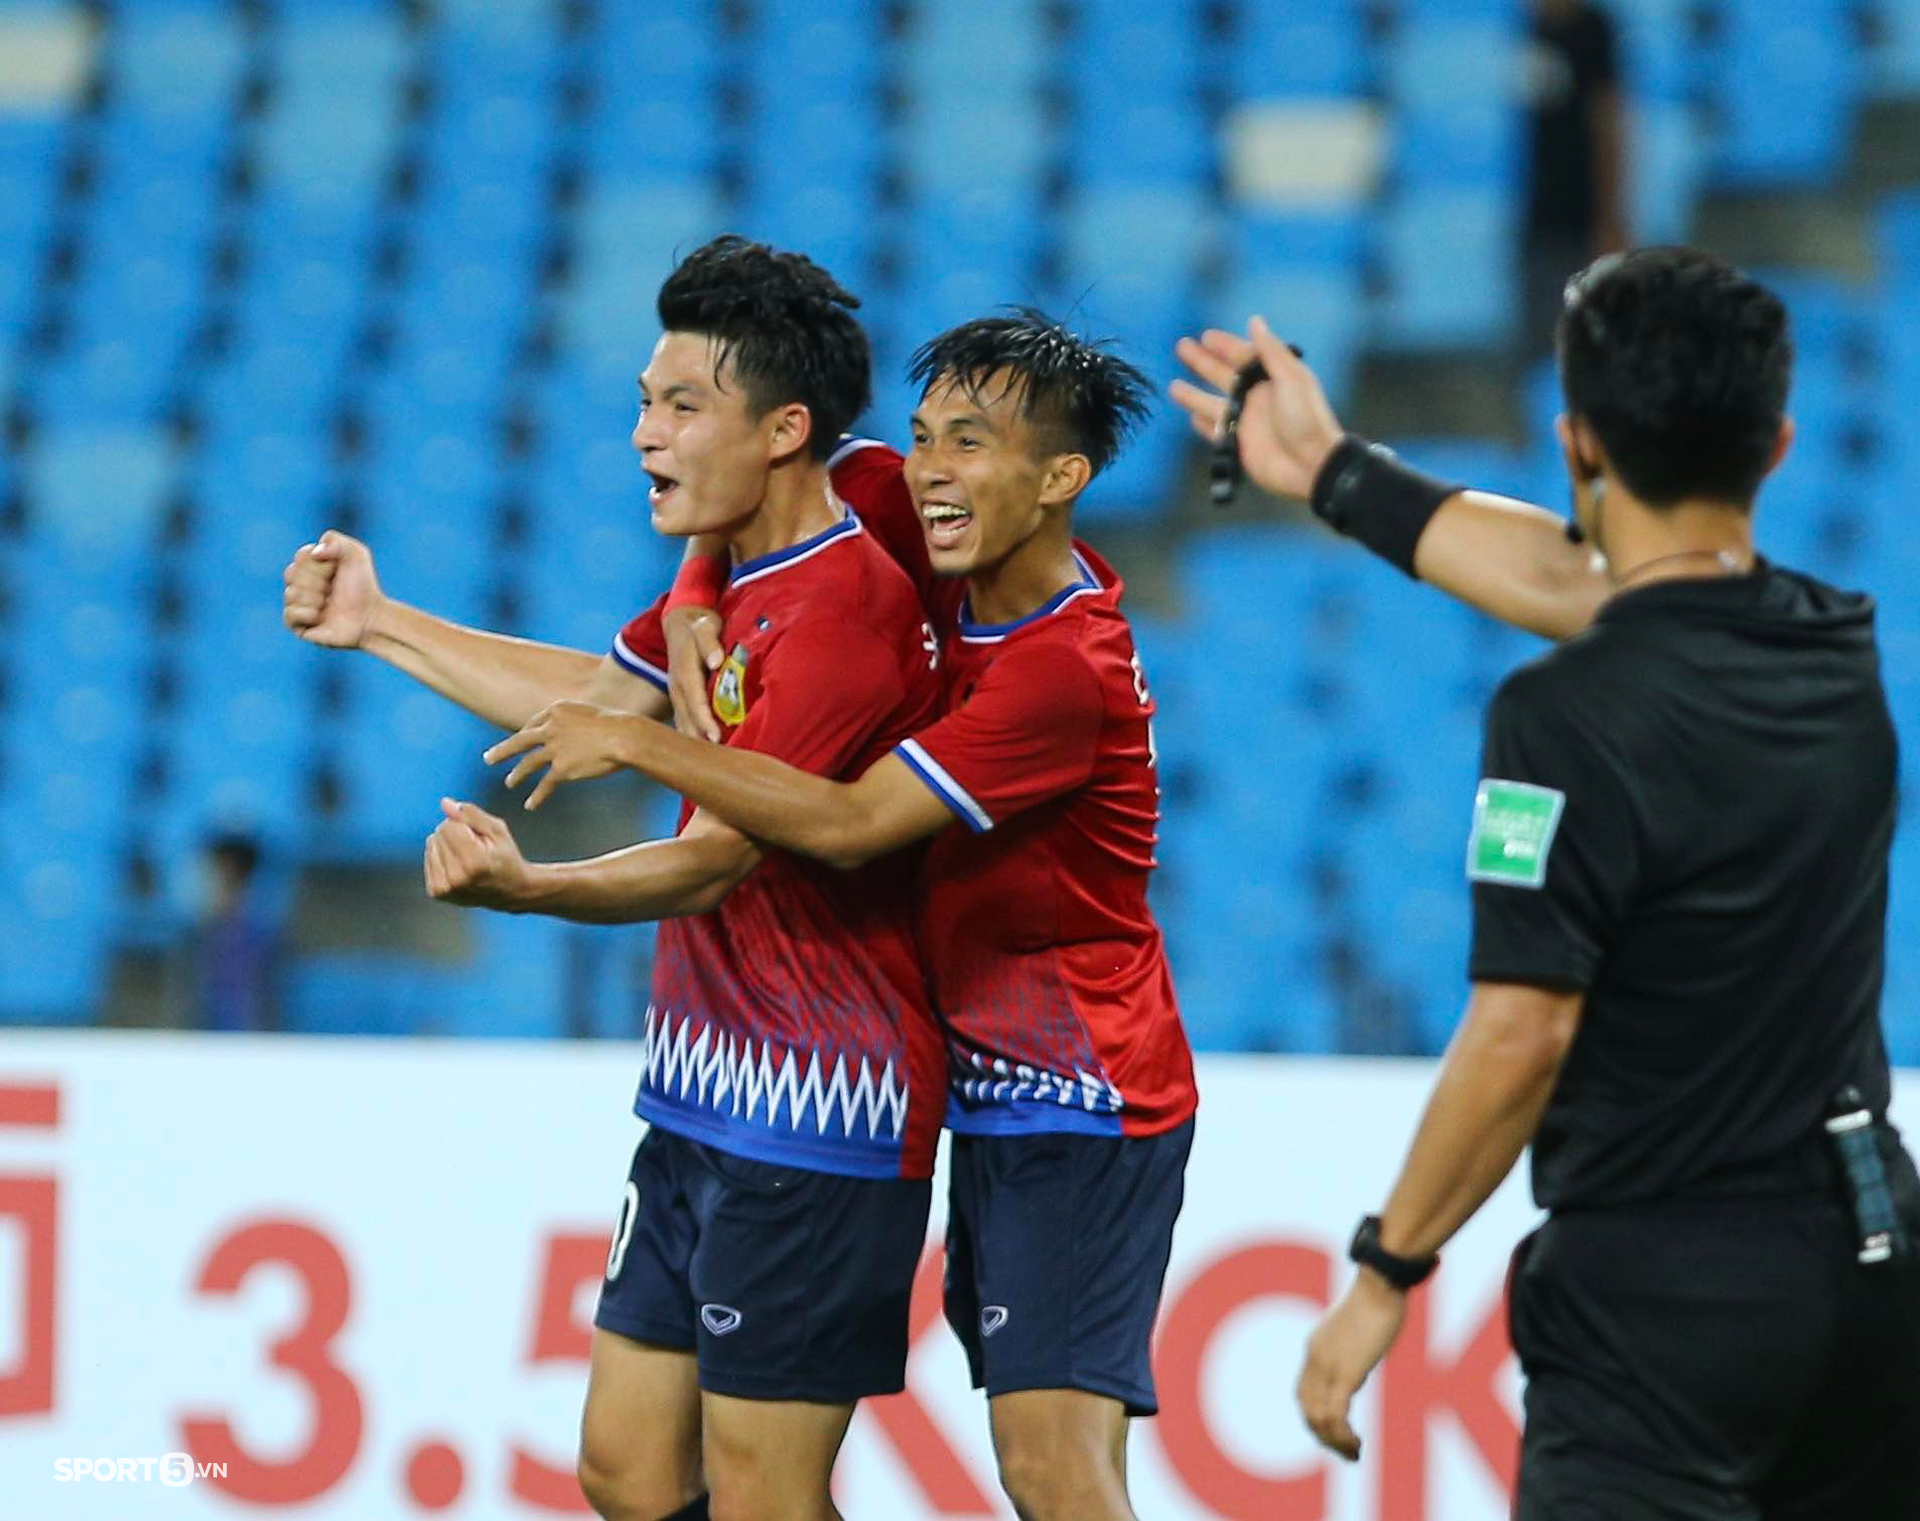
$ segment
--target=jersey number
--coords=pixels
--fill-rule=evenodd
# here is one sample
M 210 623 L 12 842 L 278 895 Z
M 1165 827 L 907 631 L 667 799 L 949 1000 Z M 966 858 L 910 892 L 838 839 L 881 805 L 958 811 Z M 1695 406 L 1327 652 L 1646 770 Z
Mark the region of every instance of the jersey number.
M 1134 692 L 1143 709 L 1151 704 L 1151 697 L 1143 664 L 1139 653 L 1135 650 L 1131 662 L 1134 679 Z M 1147 720 L 1147 738 L 1150 766 L 1157 770 L 1157 739 L 1152 718 Z

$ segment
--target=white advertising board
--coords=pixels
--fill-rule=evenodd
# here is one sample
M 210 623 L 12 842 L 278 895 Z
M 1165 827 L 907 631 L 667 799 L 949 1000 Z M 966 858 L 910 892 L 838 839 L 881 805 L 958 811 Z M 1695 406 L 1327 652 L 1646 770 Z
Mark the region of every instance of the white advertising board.
M 587 1515 L 572 1474 L 591 1317 L 638 1123 L 629 1113 L 637 1047 L 97 1033 L 7 1036 L 0 1046 L 0 1518 L 177 1520 L 274 1515 L 365 1521 Z M 1300 1350 L 1316 1312 L 1344 1282 L 1343 1244 L 1357 1216 L 1384 1197 L 1433 1077 L 1429 1062 L 1218 1058 L 1201 1062 L 1203 1104 L 1162 1318 L 1157 1364 L 1162 1416 L 1136 1424 L 1129 1463 L 1141 1517 L 1304 1521 L 1497 1521 L 1514 1467 L 1519 1391 L 1500 1312 L 1506 1254 L 1535 1217 L 1516 1175 L 1454 1245 L 1357 1411 L 1366 1452 L 1351 1466 L 1314 1449 L 1290 1403 Z M 939 1190 L 907 1393 L 862 1407 L 841 1461 L 836 1492 L 849 1520 L 1010 1516 L 994 1482 L 985 1411 L 938 1311 Z

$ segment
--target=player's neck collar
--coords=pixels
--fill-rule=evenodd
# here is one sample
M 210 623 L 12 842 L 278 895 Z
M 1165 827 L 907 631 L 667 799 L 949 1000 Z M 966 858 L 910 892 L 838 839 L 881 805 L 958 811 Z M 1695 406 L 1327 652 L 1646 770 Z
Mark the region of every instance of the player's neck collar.
M 728 584 L 731 589 L 776 573 L 811 557 L 843 539 L 850 538 L 863 532 L 861 521 L 833 491 L 830 485 L 826 488 L 827 500 L 840 514 L 839 520 L 831 527 L 798 543 L 739 563 L 734 568 Z
M 1054 613 L 1077 599 L 1098 593 L 1102 588 L 1100 578 L 1076 548 L 1072 554 L 1081 577 L 1057 592 L 1033 612 L 1012 621 L 1000 624 L 980 624 L 972 621 L 970 597 L 963 599 L 958 621 L 960 639 L 967 643 L 988 643 L 1001 641 L 1014 632 Z

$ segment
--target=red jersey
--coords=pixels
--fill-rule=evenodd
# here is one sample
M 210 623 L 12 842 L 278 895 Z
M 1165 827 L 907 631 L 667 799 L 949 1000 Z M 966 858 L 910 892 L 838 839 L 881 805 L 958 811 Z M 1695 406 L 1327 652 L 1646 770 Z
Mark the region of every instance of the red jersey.
M 713 912 L 662 921 L 659 927 L 636 1112 L 649 1122 L 741 1155 L 838 1174 L 928 1177 L 941 1120 L 944 1046 L 931 1014 L 914 942 L 911 903 L 917 855 L 909 851 L 848 874 L 776 851 Z M 834 527 L 802 543 L 736 566 L 719 604 L 726 657 L 710 692 L 727 743 L 762 751 L 817 774 L 852 779 L 938 713 L 937 648 L 914 586 L 851 514 Z M 660 682 L 666 658 L 658 604 L 622 629 L 613 653 L 630 670 Z
M 1082 577 L 1032 614 L 1005 626 L 975 624 L 957 590 L 940 599 L 953 609 L 942 637 L 943 718 L 901 743 L 895 751 L 955 814 L 960 824 L 932 841 L 923 871 L 919 942 L 950 1051 L 949 1127 L 974 1134 L 1068 1130 L 1145 1135 L 1171 1129 L 1192 1115 L 1197 1102 L 1191 1053 L 1181 1024 L 1162 937 L 1147 902 L 1160 800 L 1151 725 L 1154 706 L 1121 604 L 1122 582 L 1105 562 L 1083 545 L 1076 547 Z

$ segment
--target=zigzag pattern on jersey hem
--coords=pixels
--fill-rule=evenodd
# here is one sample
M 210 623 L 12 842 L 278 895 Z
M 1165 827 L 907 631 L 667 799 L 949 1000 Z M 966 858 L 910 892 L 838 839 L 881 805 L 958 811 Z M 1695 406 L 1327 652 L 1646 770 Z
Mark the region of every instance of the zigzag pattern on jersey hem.
M 773 1131 L 805 1136 L 811 1107 L 813 1134 L 825 1136 L 833 1124 L 835 1133 L 850 1140 L 901 1142 L 905 1127 L 911 1089 L 890 1058 L 876 1076 L 864 1055 L 851 1076 L 844 1055 L 836 1055 L 827 1071 L 819 1050 L 803 1053 L 789 1047 L 781 1057 L 774 1043 L 730 1036 L 703 1021 L 696 1030 L 693 1016 L 679 1018 L 650 1004 L 644 1021 L 642 1090 L 684 1105 L 692 1105 Z
M 1050 1105 L 1078 1108 L 1090 1114 L 1117 1114 L 1127 1106 L 1123 1093 L 1104 1072 L 1097 1074 L 1078 1069 L 1072 1077 L 976 1051 L 963 1055 L 955 1049 L 952 1054 L 949 1082 L 953 1095 L 967 1105 Z

